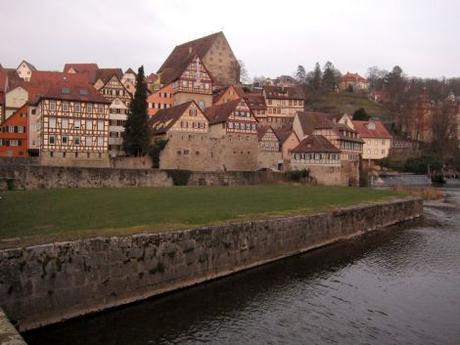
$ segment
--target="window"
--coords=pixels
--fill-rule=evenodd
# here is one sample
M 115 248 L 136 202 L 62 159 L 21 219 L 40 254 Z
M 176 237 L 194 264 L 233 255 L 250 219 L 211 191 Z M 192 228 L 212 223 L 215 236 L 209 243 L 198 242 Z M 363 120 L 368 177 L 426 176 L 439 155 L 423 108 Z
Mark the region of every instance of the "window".
M 63 102 L 62 105 L 63 111 L 68 111 L 69 106 L 68 102 Z
M 62 128 L 66 128 L 64 129 L 68 128 L 68 119 L 62 119 L 61 125 L 62 123 Z
M 104 130 L 104 121 L 99 120 L 97 123 L 97 129 L 100 131 Z
M 56 128 L 56 118 L 52 117 L 50 117 L 49 120 L 49 128 Z
M 75 103 L 74 106 L 75 112 L 80 112 L 80 107 L 81 109 L 80 104 L 81 103 Z
M 91 146 L 93 142 L 92 137 L 86 137 L 86 138 L 85 142 L 86 146 Z
M 56 110 L 56 102 L 54 101 L 50 101 L 49 106 L 50 106 L 50 110 L 52 111 Z
M 86 129 L 89 130 L 89 129 L 93 129 L 93 121 L 91 120 L 86 120 Z
M 62 139 L 62 144 L 64 144 L 64 145 L 68 143 L 68 137 L 67 136 L 63 136 Z
M 97 140 L 97 145 L 99 146 L 103 146 L 104 142 L 104 138 L 102 137 L 98 137 Z
M 88 113 L 92 113 L 93 108 L 92 105 L 93 104 L 87 104 L 87 111 Z
M 49 144 L 51 145 L 55 144 L 55 137 L 54 136 L 50 136 L 49 139 Z
M 74 144 L 76 145 L 80 145 L 80 138 L 78 137 L 74 137 Z M 77 154 L 76 157 L 78 157 Z
M 98 111 L 101 113 L 105 112 L 104 111 L 104 106 L 101 104 L 99 104 L 98 107 Z

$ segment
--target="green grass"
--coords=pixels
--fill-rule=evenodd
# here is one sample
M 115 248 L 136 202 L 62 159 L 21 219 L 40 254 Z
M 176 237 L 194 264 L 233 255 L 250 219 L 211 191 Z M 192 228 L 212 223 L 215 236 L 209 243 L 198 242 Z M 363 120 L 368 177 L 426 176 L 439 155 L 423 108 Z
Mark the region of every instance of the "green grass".
M 343 92 L 339 93 L 334 93 L 318 96 L 308 101 L 308 105 L 312 110 L 325 112 L 338 113 L 348 113 L 352 115 L 358 108 L 364 108 L 369 115 L 379 117 L 383 120 L 391 118 L 391 113 L 386 108 L 379 104 L 372 101 L 364 96 L 354 94 L 352 93 Z
M 103 235 L 117 235 L 148 231 L 160 231 L 248 219 L 256 219 L 282 215 L 317 211 L 364 202 L 375 201 L 401 195 L 391 191 L 366 189 L 366 188 L 278 185 L 274 186 L 219 187 L 124 188 L 120 189 L 60 189 L 50 190 L 1 192 L 0 209 L 0 246 L 23 245 L 33 243 L 41 243 L 54 240 L 64 240 Z

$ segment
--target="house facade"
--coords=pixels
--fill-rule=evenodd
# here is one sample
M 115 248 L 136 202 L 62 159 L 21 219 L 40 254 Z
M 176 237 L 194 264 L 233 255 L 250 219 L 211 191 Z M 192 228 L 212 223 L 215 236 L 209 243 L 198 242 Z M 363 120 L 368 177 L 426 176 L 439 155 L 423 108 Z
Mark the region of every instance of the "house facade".
M 352 73 L 348 72 L 344 75 L 343 75 L 339 83 L 339 88 L 341 91 L 362 92 L 367 92 L 369 89 L 369 82 L 364 78 L 357 73 Z
M 5 119 L 7 119 L 15 112 L 25 104 L 27 103 L 29 97 L 29 93 L 25 86 L 18 86 L 11 89 L 6 92 L 5 97 Z
M 258 145 L 257 121 L 244 99 L 239 99 L 222 104 L 209 107 L 204 111 L 209 120 L 210 127 L 211 149 L 211 154 L 215 166 L 213 170 L 236 171 L 253 171 L 257 169 Z
M 109 114 L 110 102 L 104 98 L 89 84 L 70 82 L 58 82 L 49 88 L 47 92 L 31 101 L 31 105 L 35 113 L 40 153 L 42 164 L 57 165 L 82 165 L 86 163 L 91 166 L 107 166 L 108 162 Z
M 261 118 L 273 127 L 290 127 L 294 117 L 298 111 L 303 111 L 304 109 L 305 96 L 303 91 L 299 86 L 293 87 L 271 86 L 267 85 L 263 87 L 262 94 L 265 99 L 266 107 L 266 114 L 265 118 Z
M 25 60 L 23 60 L 18 66 L 16 69 L 16 71 L 19 77 L 25 81 L 30 81 L 33 72 L 37 70 L 36 69 L 35 66 L 34 66 Z
M 115 98 L 110 105 L 109 110 L 109 129 L 108 150 L 111 158 L 125 154 L 122 147 L 123 142 L 124 128 L 127 118 L 129 109 L 123 101 L 119 98 Z
M 181 60 L 170 61 L 170 64 L 160 72 L 160 81 L 162 86 L 171 85 L 173 102 L 174 105 L 195 101 L 202 110 L 212 105 L 213 97 L 212 95 L 213 81 L 208 71 L 197 54 L 193 54 L 190 49 L 190 53 L 183 56 Z
M 0 157 L 27 157 L 28 141 L 28 109 L 27 105 L 24 105 L 16 111 L 0 125 Z
M 377 160 L 382 159 L 388 156 L 390 152 L 392 140 L 392 137 L 385 127 L 381 121 L 374 120 L 364 121 L 356 121 L 352 121 L 353 127 L 359 134 L 359 136 L 364 140 L 362 158 L 368 160 Z
M 148 115 L 153 116 L 162 109 L 166 109 L 171 107 L 174 105 L 173 90 L 172 84 L 167 84 L 167 85 L 154 92 L 147 97 L 148 107 Z
M 258 143 L 259 149 L 257 163 L 257 169 L 262 169 L 283 170 L 284 166 L 284 163 L 279 139 L 272 127 L 268 126 L 258 126 L 257 130 L 258 132 Z
M 159 110 L 156 114 L 150 118 L 149 124 L 152 129 L 153 136 L 153 140 L 167 140 L 167 144 L 161 152 L 160 157 L 160 169 L 183 169 L 195 171 L 203 171 L 212 170 L 214 165 L 209 163 L 213 158 L 210 152 L 209 131 L 209 122 L 206 116 L 196 102 L 190 101 L 173 107 Z
M 302 140 L 299 145 L 292 150 L 291 166 L 293 170 L 299 170 L 308 169 L 310 172 L 310 176 L 314 177 L 319 184 L 336 185 L 340 185 L 344 184 L 342 175 L 341 156 L 341 151 L 327 140 L 324 136 L 318 135 L 310 135 Z

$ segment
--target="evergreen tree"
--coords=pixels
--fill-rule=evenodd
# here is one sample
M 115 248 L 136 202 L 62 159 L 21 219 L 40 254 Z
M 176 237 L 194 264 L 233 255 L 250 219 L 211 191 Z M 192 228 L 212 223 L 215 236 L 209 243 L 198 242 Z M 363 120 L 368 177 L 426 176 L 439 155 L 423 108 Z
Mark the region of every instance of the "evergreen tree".
M 370 117 L 367 113 L 364 108 L 358 108 L 353 114 L 352 119 L 354 120 L 367 121 L 371 118 Z
M 315 65 L 315 68 L 313 72 L 311 83 L 314 90 L 318 90 L 321 88 L 322 78 L 322 73 L 321 68 L 319 63 L 318 61 Z
M 136 90 L 132 101 L 129 107 L 129 110 L 125 126 L 124 138 L 123 143 L 123 148 L 127 155 L 134 156 L 142 156 L 148 153 L 150 145 L 150 132 L 148 124 L 147 105 L 147 86 L 145 81 L 144 70 L 143 66 L 139 67 L 136 82 Z
M 304 84 L 306 81 L 306 77 L 307 77 L 305 69 L 302 65 L 299 65 L 296 72 L 296 79 L 302 84 Z
M 322 78 L 322 86 L 324 90 L 329 91 L 335 91 L 337 87 L 338 81 L 338 74 L 333 64 L 329 61 L 325 64 L 324 68 L 324 72 Z

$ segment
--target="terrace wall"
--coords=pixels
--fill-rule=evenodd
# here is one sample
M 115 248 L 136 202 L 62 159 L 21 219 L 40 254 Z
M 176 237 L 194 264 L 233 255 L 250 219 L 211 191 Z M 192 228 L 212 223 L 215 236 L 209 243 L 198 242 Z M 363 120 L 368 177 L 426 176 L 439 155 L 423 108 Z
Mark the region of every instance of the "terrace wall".
M 195 229 L 136 235 L 124 237 L 97 238 L 4 250 L 0 250 L 0 306 L 20 330 L 31 329 L 81 315 L 132 302 L 227 275 L 285 257 L 294 255 L 347 238 L 420 216 L 422 212 L 422 200 L 410 198 L 338 209 L 330 212 L 205 227 Z

